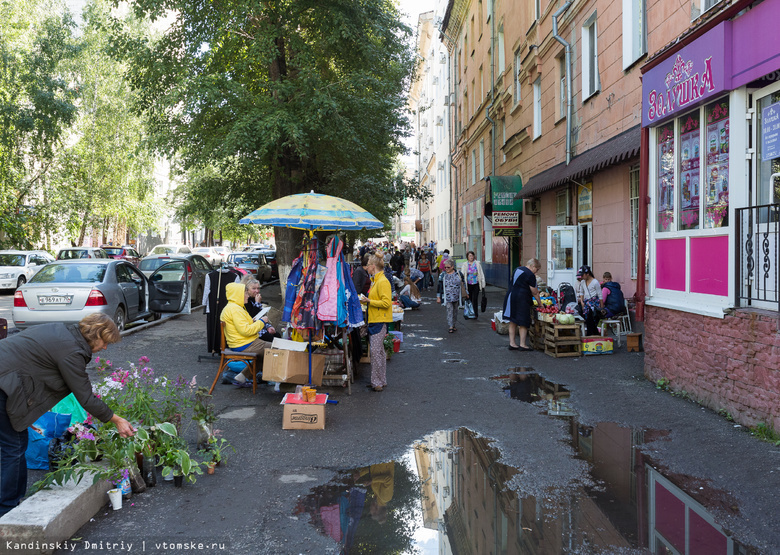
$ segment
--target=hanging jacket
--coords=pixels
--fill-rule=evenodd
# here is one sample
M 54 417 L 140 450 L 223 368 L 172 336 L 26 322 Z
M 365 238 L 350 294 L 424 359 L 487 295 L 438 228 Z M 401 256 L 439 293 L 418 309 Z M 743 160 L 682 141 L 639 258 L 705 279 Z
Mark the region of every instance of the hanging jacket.
M 292 318 L 292 312 L 302 275 L 302 267 L 303 263 L 302 255 L 299 255 L 293 262 L 288 278 L 285 295 L 285 303 L 282 318 L 282 322 L 290 322 Z
M 328 242 L 326 250 L 328 257 L 326 262 L 327 272 L 319 291 L 317 311 L 317 315 L 320 321 L 336 323 L 339 327 L 344 327 L 340 318 L 341 313 L 346 316 L 340 302 L 340 285 L 340 281 L 344 277 L 338 273 L 338 265 L 343 243 L 335 236 Z

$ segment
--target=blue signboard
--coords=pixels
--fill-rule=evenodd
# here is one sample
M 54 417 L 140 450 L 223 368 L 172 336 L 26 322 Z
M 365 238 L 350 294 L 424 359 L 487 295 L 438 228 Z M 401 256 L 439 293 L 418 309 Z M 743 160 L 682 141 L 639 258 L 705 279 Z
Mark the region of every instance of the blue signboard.
M 761 145 L 762 151 L 762 161 L 768 161 L 776 158 L 780 158 L 780 102 L 766 106 L 762 110 L 762 116 L 761 129 L 762 141 Z

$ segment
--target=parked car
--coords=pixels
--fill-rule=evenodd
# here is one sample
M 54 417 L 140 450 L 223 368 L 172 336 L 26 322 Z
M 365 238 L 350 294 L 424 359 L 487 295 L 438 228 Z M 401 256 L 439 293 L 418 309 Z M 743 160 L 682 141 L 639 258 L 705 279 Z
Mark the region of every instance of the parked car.
M 261 249 L 256 252 L 263 253 L 265 257 L 272 270 L 271 277 L 273 279 L 278 279 L 279 277 L 277 260 L 276 259 L 276 249 Z
M 224 256 L 218 251 L 216 247 L 198 247 L 193 249 L 192 253 L 198 254 L 204 257 L 212 266 L 217 267 L 221 266 L 224 262 Z
M 221 255 L 223 264 L 226 262 L 227 258 L 231 251 L 229 248 L 222 246 L 215 246 L 214 249 Z
M 163 312 L 180 312 L 186 308 L 186 300 L 189 294 L 188 280 L 183 279 L 187 271 L 187 262 L 183 260 L 172 260 L 147 277 L 129 262 L 109 259 L 58 260 L 45 266 L 15 292 L 12 313 L 16 328 L 23 329 L 38 324 L 54 322 L 77 323 L 86 315 L 96 312 L 104 313 L 113 318 L 119 329 L 123 330 L 127 323 L 142 319 L 158 319 Z
M 38 270 L 50 262 L 55 260 L 53 256 L 45 251 L 35 251 L 5 250 L 0 252 L 0 289 L 14 289 L 21 286 L 32 278 Z
M 228 255 L 226 265 L 252 274 L 262 283 L 271 280 L 271 276 L 272 268 L 268 263 L 264 255 L 260 253 L 246 252 L 235 252 Z
M 131 246 L 122 246 L 102 245 L 101 247 L 107 254 L 109 258 L 125 260 L 137 266 L 141 259 L 140 254 Z
M 184 260 L 187 264 L 187 280 L 190 285 L 191 295 L 190 303 L 192 307 L 199 306 L 202 302 L 203 294 L 205 287 L 205 276 L 214 269 L 207 260 L 198 254 L 190 253 L 191 254 L 151 255 L 141 260 L 139 268 L 143 274 L 149 277 L 159 268 L 163 265 L 172 260 Z
M 57 260 L 89 259 L 106 259 L 110 258 L 106 252 L 106 251 L 101 248 L 93 247 L 72 247 L 66 248 L 60 250 L 57 255 Z
M 193 251 L 186 245 L 162 244 L 154 247 L 146 256 L 154 255 L 175 254 L 189 254 Z

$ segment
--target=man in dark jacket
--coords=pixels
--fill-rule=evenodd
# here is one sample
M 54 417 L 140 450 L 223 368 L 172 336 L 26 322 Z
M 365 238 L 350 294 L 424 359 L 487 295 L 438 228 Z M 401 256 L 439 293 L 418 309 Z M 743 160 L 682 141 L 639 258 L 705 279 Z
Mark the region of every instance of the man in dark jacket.
M 102 401 L 94 396 L 86 368 L 93 354 L 120 340 L 119 331 L 111 318 L 104 314 L 96 313 L 86 316 L 78 325 L 50 324 L 37 325 L 0 342 L 0 517 L 17 506 L 26 492 L 27 476 L 26 452 L 28 440 L 27 428 L 71 392 L 86 411 L 103 422 L 113 422 L 122 437 L 132 437 L 135 431 L 130 423 L 117 415 Z

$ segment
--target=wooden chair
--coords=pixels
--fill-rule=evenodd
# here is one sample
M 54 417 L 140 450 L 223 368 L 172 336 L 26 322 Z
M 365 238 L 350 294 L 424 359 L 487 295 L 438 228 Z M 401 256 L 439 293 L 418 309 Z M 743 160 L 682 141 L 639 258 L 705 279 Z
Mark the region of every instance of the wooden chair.
M 259 353 L 247 353 L 239 351 L 233 351 L 227 348 L 225 337 L 225 322 L 220 322 L 220 338 L 221 355 L 219 368 L 217 373 L 209 391 L 211 395 L 217 383 L 221 378 L 228 363 L 232 361 L 245 361 L 248 365 L 250 370 L 253 386 L 253 394 L 256 394 L 259 357 Z

